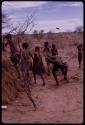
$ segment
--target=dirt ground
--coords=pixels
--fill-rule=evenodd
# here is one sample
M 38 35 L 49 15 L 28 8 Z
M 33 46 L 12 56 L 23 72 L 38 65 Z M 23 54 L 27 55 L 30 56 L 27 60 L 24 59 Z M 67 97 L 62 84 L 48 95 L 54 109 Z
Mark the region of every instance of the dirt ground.
M 22 91 L 22 92 L 19 93 L 19 97 L 17 98 L 9 104 L 7 106 L 7 110 L 3 110 L 2 113 L 2 122 L 5 123 L 56 123 L 54 124 L 59 123 L 82 123 L 83 121 L 83 63 L 81 69 L 78 68 L 78 64 L 77 59 L 76 52 L 74 48 L 71 49 L 67 48 L 68 49 L 59 50 L 60 55 L 62 55 L 63 59 L 67 60 L 69 66 L 68 73 L 69 83 L 67 83 L 63 80 L 63 76 L 62 75 L 58 76 L 60 86 L 58 87 L 56 87 L 54 78 L 53 78 L 52 74 L 49 76 L 45 76 L 46 78 L 46 87 L 42 86 L 42 82 L 40 78 L 38 76 L 37 80 L 37 84 L 35 85 L 33 80 L 32 85 L 33 83 L 32 94 L 34 99 L 38 107 L 36 111 L 34 111 L 34 108 L 33 108 L 31 103 L 27 97 L 26 93 Z

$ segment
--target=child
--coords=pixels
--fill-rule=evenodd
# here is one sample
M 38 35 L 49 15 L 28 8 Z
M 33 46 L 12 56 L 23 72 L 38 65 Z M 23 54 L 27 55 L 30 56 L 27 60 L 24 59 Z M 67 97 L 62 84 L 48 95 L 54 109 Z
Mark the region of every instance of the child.
M 78 52 L 78 56 L 79 68 L 81 68 L 82 56 L 82 44 L 80 44 L 77 46 Z
M 37 46 L 35 47 L 35 51 L 33 59 L 33 71 L 35 83 L 36 85 L 36 74 L 40 75 L 40 76 L 43 81 L 43 86 L 45 86 L 45 81 L 43 75 L 45 73 L 45 69 L 43 64 L 42 57 L 40 53 L 40 48 L 41 47 Z

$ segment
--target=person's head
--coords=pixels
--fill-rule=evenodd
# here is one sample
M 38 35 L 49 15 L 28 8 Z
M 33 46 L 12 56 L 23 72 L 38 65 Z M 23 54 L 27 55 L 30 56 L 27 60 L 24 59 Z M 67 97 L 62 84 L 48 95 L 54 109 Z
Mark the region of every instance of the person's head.
M 40 52 L 40 47 L 38 46 L 35 47 L 35 52 Z
M 55 44 L 52 44 L 52 48 L 55 49 Z
M 47 47 L 48 47 L 48 42 L 44 42 L 44 46 Z
M 5 40 L 6 39 L 8 43 L 10 43 L 12 39 L 12 35 L 10 34 L 8 34 L 4 36 L 3 39 Z
M 79 44 L 79 47 L 82 48 L 82 44 Z
M 26 42 L 22 44 L 22 48 L 25 49 L 29 48 L 28 47 L 28 43 Z
M 12 38 L 11 34 L 7 34 L 4 38 L 8 39 L 6 40 L 11 40 Z

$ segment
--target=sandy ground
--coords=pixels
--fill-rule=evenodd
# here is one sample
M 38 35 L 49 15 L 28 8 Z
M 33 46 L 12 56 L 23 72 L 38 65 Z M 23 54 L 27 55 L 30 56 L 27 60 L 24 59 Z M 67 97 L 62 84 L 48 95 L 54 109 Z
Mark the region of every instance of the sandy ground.
M 6 105 L 8 106 L 7 110 L 3 110 L 2 113 L 2 122 L 5 123 L 82 123 L 83 121 L 83 64 L 80 70 L 78 67 L 77 57 L 76 59 L 75 56 L 75 52 L 76 51 L 72 50 L 66 52 L 65 50 L 60 50 L 60 54 L 63 56 L 64 54 L 64 60 L 66 57 L 67 62 L 69 62 L 69 69 L 68 73 L 69 83 L 67 83 L 63 80 L 63 76 L 58 76 L 59 81 L 60 85 L 59 87 L 56 87 L 54 79 L 52 75 L 48 77 L 47 75 L 46 78 L 46 86 L 44 87 L 42 86 L 42 82 L 40 78 L 38 76 L 37 80 L 37 84 L 35 85 L 33 84 L 32 92 L 33 98 L 34 98 L 38 108 L 37 109 L 35 112 L 33 107 L 31 103 L 27 97 L 25 92 L 21 91 L 23 92 L 19 93 L 19 97 L 14 101 L 10 103 L 12 104 Z M 71 58 L 70 54 L 71 56 L 73 51 L 73 55 Z

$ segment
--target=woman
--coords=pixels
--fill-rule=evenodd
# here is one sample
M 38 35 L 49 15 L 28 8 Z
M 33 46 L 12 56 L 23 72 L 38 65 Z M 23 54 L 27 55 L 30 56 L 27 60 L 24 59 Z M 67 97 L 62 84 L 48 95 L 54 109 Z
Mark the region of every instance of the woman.
M 45 81 L 43 75 L 45 73 L 45 69 L 43 64 L 42 57 L 40 53 L 40 48 L 41 47 L 37 46 L 36 45 L 33 59 L 33 71 L 35 83 L 36 85 L 36 76 L 37 74 L 40 75 L 41 78 L 43 82 L 43 86 L 45 86 Z

